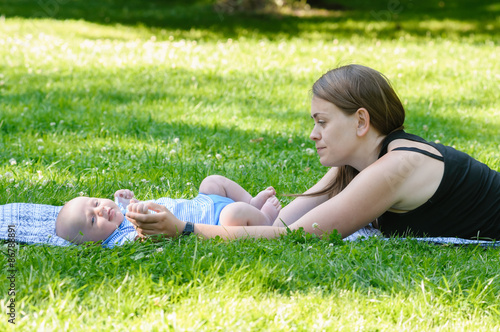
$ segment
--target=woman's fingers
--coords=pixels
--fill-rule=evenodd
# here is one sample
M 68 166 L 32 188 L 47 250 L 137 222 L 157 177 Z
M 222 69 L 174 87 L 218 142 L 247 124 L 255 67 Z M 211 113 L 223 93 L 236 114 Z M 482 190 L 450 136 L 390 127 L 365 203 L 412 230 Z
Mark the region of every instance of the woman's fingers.
M 161 234 L 169 236 L 175 236 L 181 233 L 183 231 L 178 229 L 175 225 L 172 230 L 165 229 L 163 224 L 165 222 L 163 219 L 163 223 L 155 222 L 143 222 L 138 220 L 130 219 L 131 222 L 136 226 L 136 230 L 139 236 L 143 237 L 149 235 L 156 235 Z M 147 215 L 150 216 L 158 216 L 156 215 Z
M 142 213 L 132 212 L 128 211 L 126 215 L 129 220 L 138 226 L 142 227 L 149 224 L 156 224 L 162 221 L 162 214 L 146 214 Z M 150 227 L 149 225 L 148 228 Z
M 185 227 L 185 222 L 179 220 L 167 209 L 160 205 L 150 202 L 146 204 L 143 202 L 141 203 L 133 204 L 126 214 L 128 220 L 135 225 L 137 231 L 140 236 L 148 235 L 161 234 L 171 237 L 179 235 Z M 145 208 L 156 211 L 159 213 L 152 214 L 144 213 Z

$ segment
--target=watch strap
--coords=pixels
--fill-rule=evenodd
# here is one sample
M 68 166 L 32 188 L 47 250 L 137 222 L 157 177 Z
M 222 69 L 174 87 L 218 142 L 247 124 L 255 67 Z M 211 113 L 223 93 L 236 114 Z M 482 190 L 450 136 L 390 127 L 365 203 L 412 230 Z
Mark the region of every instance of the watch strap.
M 186 236 L 191 234 L 194 233 L 194 223 L 190 222 L 187 222 L 185 227 L 182 233 L 181 234 L 182 236 Z

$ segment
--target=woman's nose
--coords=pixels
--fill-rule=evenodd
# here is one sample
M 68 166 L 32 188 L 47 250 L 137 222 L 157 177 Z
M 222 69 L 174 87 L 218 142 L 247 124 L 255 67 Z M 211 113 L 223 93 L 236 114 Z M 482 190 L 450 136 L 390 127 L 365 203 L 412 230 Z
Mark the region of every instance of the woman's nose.
M 320 136 L 318 131 L 316 129 L 316 125 L 312 130 L 310 135 L 310 139 L 314 141 L 317 140 L 319 140 Z

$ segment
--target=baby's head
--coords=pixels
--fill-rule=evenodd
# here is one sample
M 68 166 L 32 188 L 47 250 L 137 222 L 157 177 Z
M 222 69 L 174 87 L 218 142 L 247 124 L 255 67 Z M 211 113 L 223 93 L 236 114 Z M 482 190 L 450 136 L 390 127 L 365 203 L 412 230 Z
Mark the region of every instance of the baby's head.
M 92 241 L 94 242 L 104 240 L 112 234 L 115 229 L 123 222 L 124 216 L 117 204 L 111 200 L 107 199 L 88 197 L 78 197 L 71 200 L 63 206 L 58 215 L 56 222 L 56 234 L 61 237 L 76 244 Z

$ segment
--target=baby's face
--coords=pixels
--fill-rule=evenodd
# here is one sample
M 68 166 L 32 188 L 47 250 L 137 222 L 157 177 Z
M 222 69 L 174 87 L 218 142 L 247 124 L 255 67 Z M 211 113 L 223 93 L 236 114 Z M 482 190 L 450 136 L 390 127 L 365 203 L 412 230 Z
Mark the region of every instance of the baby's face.
M 99 198 L 81 197 L 77 197 L 66 204 L 58 215 L 56 223 L 56 229 L 57 235 L 77 244 L 90 241 L 99 241 L 104 240 L 124 221 L 124 216 L 117 205 L 112 200 Z

